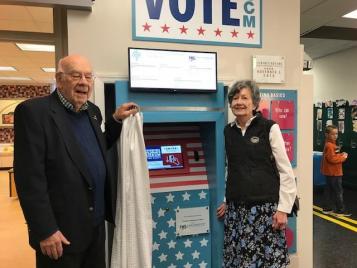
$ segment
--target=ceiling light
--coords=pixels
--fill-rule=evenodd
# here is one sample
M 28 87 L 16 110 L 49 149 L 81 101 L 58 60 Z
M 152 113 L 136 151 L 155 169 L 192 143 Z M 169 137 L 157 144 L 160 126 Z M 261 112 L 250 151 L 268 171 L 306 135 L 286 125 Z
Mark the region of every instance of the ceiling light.
M 14 67 L 10 66 L 0 66 L 0 71 L 16 71 L 16 69 Z
M 357 9 L 349 13 L 344 15 L 344 16 L 342 17 L 347 18 L 357 19 Z
M 57 70 L 53 67 L 42 67 L 41 69 L 45 72 L 49 73 L 53 73 Z
M 34 44 L 30 44 L 16 43 L 16 44 L 21 50 L 26 51 L 33 51 L 50 52 L 54 52 L 55 50 L 55 46 L 53 45 L 46 45 Z
M 10 80 L 23 81 L 27 81 L 31 80 L 31 78 L 25 77 L 14 77 L 0 76 L 0 80 Z

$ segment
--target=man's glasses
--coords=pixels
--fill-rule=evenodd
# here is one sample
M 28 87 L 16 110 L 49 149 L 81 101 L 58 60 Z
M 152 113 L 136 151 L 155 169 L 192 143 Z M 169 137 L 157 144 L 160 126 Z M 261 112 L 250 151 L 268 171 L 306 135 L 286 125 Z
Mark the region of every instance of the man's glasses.
M 61 72 L 60 73 L 70 76 L 73 81 L 78 82 L 84 77 L 86 81 L 90 83 L 94 81 L 95 77 L 94 74 L 90 73 L 85 73 L 73 72 L 69 73 Z

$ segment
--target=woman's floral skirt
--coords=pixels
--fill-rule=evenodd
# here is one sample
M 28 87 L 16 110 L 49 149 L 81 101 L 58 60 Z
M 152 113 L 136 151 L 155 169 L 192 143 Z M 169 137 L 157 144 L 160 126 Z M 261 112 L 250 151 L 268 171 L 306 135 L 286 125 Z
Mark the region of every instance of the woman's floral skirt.
M 290 262 L 286 243 L 285 230 L 273 230 L 272 225 L 272 218 L 277 208 L 277 204 L 271 203 L 267 203 L 250 207 L 243 205 L 236 205 L 232 202 L 227 203 L 227 210 L 225 215 L 224 226 L 225 237 L 224 238 L 224 258 L 222 267 L 227 268 L 282 268 L 287 266 Z

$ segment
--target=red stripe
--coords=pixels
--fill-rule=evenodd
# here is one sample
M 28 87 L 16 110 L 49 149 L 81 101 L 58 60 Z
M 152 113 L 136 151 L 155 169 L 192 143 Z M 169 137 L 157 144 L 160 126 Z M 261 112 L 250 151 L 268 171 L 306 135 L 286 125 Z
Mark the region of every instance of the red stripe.
M 205 167 L 205 163 L 189 163 L 189 167 Z
M 176 182 L 158 183 L 150 184 L 150 188 L 155 188 L 172 187 L 182 186 L 197 185 L 201 185 L 208 184 L 208 181 L 206 180 L 195 180 L 191 181 Z
M 207 171 L 198 171 L 196 172 L 191 172 L 190 171 L 189 176 L 202 175 L 207 175 Z

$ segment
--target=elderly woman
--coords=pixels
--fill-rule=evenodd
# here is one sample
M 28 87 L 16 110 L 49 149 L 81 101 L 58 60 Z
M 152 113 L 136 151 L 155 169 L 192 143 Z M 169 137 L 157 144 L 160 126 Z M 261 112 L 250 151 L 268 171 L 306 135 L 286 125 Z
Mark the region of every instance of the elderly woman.
M 231 87 L 228 95 L 229 105 L 236 119 L 225 127 L 225 144 L 228 168 L 226 187 L 226 202 L 220 205 L 217 210 L 217 217 L 224 217 L 224 256 L 223 267 L 235 267 L 244 268 L 258 267 L 271 268 L 285 267 L 290 263 L 288 254 L 285 233 L 287 222 L 287 214 L 290 213 L 296 196 L 296 185 L 291 165 L 286 153 L 283 139 L 279 126 L 273 121 L 263 118 L 261 113 L 257 112 L 260 100 L 259 89 L 255 82 L 246 80 L 235 82 Z

